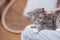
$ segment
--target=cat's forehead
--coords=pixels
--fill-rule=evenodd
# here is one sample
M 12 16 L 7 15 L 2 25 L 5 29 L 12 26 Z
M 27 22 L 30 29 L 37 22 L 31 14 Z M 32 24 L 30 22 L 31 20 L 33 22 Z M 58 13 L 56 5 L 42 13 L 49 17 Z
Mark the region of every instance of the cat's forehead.
M 36 9 L 28 13 L 28 15 L 36 17 L 43 16 L 45 15 L 44 9 Z
M 43 10 L 45 9 L 36 9 L 34 10 L 32 11 L 37 13 L 40 12 L 40 13 L 45 11 Z

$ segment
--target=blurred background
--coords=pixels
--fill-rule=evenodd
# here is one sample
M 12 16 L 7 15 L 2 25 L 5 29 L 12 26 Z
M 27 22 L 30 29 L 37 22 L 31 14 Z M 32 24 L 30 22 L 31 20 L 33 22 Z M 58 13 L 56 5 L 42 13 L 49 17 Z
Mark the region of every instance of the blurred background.
M 7 12 L 5 20 L 6 20 L 6 22 L 7 26 L 8 26 L 13 29 L 18 30 L 22 30 L 26 27 L 24 26 L 27 26 L 31 21 L 24 17 L 23 15 L 23 11 L 26 4 L 27 0 L 16 0 L 15 2 L 10 8 Z M 0 21 L 0 40 L 20 40 L 21 37 L 19 36 L 22 34 L 17 34 L 9 32 L 6 30 L 4 28 L 1 22 L 1 20 Z M 11 0 L 0 0 L 0 20 L 1 18 L 1 16 L 3 11 L 7 4 L 8 5 L 10 1 Z M 60 5 L 60 0 L 59 0 L 58 4 L 58 8 Z
M 6 14 L 6 24 L 11 28 L 17 30 L 21 29 L 22 31 L 25 27 L 25 26 L 29 24 L 29 20 L 24 17 L 23 17 L 22 13 L 23 15 L 23 11 L 27 0 L 16 0 L 15 2 L 10 8 Z M 1 23 L 1 19 L 0 22 L 0 40 L 20 40 L 20 34 L 17 34 L 9 32 L 8 31 L 4 29 L 3 25 Z M 7 4 L 9 4 L 9 0 L 0 0 L 0 16 L 1 16 L 3 11 Z

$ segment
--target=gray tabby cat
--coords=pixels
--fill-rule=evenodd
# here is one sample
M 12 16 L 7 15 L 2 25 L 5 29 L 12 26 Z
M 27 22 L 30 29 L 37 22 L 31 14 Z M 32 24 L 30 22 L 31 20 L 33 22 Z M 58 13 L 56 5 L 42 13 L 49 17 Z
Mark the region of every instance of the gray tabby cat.
M 39 31 L 43 29 L 54 30 L 56 30 L 56 19 L 58 15 L 57 13 L 53 14 L 46 14 L 46 11 L 45 13 L 44 8 L 40 8 L 42 9 L 36 9 L 31 12 L 30 12 L 27 14 L 31 17 L 29 18 L 32 19 L 33 23 L 34 24 L 36 25 L 30 28 L 37 28 Z

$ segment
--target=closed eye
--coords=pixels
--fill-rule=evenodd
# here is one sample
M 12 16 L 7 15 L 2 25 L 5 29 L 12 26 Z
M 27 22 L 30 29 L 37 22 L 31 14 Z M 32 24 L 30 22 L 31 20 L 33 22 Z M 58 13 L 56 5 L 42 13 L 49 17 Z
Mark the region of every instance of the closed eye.
M 39 17 L 39 19 L 43 19 L 43 17 Z

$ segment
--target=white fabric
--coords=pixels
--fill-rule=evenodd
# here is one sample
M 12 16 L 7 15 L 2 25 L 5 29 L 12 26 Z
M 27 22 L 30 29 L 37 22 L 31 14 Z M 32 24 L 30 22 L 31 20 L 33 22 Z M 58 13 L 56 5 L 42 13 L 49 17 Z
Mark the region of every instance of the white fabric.
M 28 25 L 24 30 L 21 35 L 21 40 L 60 40 L 60 31 L 47 30 L 46 29 L 42 30 L 38 33 L 35 33 L 31 27 L 32 26 L 34 25 L 32 24 L 30 25 Z
M 27 1 L 23 14 L 24 16 L 29 17 L 27 14 L 29 12 L 35 9 L 40 8 L 45 8 L 45 10 L 51 10 L 56 8 L 57 6 L 57 4 L 58 0 L 27 0 Z

